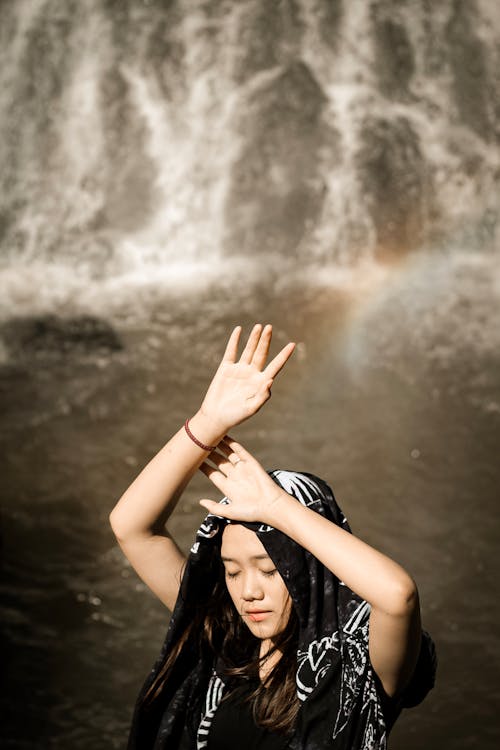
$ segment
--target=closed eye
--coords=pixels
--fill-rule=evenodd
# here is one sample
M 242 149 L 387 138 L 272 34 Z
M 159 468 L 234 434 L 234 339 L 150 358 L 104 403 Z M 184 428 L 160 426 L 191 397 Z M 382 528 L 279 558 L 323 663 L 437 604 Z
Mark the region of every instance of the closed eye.
M 277 573 L 277 569 L 274 569 L 270 571 L 261 571 L 262 574 L 267 577 L 271 577 L 275 575 Z M 231 579 L 235 578 L 239 575 L 239 571 L 234 572 L 226 571 L 226 576 Z

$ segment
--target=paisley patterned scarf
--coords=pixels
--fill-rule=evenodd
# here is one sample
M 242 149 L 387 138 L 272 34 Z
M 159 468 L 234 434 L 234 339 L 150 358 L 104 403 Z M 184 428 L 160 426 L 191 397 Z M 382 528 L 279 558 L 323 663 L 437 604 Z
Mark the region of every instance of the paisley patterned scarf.
M 419 659 L 412 679 L 397 701 L 388 701 L 370 663 L 368 649 L 370 605 L 351 590 L 311 554 L 277 529 L 262 524 L 244 522 L 245 526 L 256 533 L 283 579 L 292 598 L 300 623 L 296 678 L 297 694 L 301 704 L 296 728 L 289 744 L 290 750 L 385 750 L 388 733 L 402 708 L 418 705 L 434 685 L 436 666 L 435 647 L 428 633 L 423 630 Z M 193 633 L 182 648 L 159 695 L 150 706 L 143 705 L 143 698 L 159 673 L 169 653 L 196 615 L 196 610 L 208 602 L 218 577 L 221 539 L 225 525 L 232 521 L 209 514 L 198 530 L 182 579 L 180 591 L 161 652 L 137 699 L 127 750 L 205 750 L 212 720 L 226 687 L 209 654 L 200 653 L 199 633 Z M 350 528 L 329 487 L 324 481 L 308 473 L 274 470 L 269 474 L 283 489 L 303 504 L 349 532 Z

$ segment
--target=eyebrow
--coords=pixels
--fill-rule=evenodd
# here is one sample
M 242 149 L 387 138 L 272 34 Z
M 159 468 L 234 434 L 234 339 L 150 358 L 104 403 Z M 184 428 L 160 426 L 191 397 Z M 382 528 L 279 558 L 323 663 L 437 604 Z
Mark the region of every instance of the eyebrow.
M 251 560 L 257 560 L 272 559 L 266 554 L 261 554 L 259 555 L 254 555 L 249 558 Z M 238 561 L 232 558 L 221 556 L 222 561 L 225 562 L 236 562 Z

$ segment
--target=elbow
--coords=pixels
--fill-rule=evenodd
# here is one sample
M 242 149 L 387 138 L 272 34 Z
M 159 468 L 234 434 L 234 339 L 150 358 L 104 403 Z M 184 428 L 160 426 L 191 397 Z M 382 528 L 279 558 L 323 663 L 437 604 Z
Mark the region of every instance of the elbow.
M 119 530 L 119 526 L 113 509 L 109 515 L 108 520 L 109 518 L 109 523 L 114 534 L 117 539 L 121 538 L 121 533 Z
M 115 509 L 109 514 L 109 523 L 114 535 L 119 543 L 125 541 L 130 536 L 130 532 L 125 529 L 123 522 L 119 517 Z
M 419 605 L 419 601 L 418 590 L 415 582 L 409 575 L 396 582 L 392 591 L 390 601 L 390 605 L 387 609 L 389 614 L 396 616 L 407 616 L 412 614 Z
M 122 546 L 132 541 L 151 537 L 155 533 L 152 529 L 138 527 L 137 523 L 132 523 L 126 519 L 123 515 L 118 514 L 116 506 L 109 515 L 109 523 L 114 535 L 121 547 Z

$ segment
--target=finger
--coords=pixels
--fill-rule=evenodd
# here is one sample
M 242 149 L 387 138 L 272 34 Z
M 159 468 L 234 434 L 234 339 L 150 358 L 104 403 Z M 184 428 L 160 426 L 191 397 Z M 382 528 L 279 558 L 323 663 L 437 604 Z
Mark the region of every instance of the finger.
M 230 450 L 236 454 L 238 458 L 242 460 L 246 460 L 253 459 L 252 454 L 245 449 L 242 445 L 235 440 L 227 436 L 225 441 Z
M 200 501 L 199 499 L 199 504 L 205 508 L 210 512 L 213 512 L 213 508 L 217 503 L 214 501 L 207 499 L 201 499 Z
M 234 452 L 232 445 L 243 447 L 235 439 L 230 437 L 226 435 L 220 442 L 217 448 L 222 451 L 226 456 Z
M 243 459 L 235 453 L 229 445 L 219 446 L 223 452 L 227 462 L 233 467 L 237 465 Z M 219 463 L 219 468 L 222 466 L 223 471 L 224 469 L 224 465 Z M 225 468 L 229 468 L 227 465 L 227 463 Z
M 222 516 L 222 518 L 227 518 L 232 519 L 235 517 L 235 513 L 231 505 L 227 505 L 224 503 L 217 503 L 213 500 L 208 500 L 204 497 L 203 500 L 200 500 L 200 505 L 211 513 L 215 516 Z
M 228 341 L 223 357 L 223 361 L 235 362 L 236 358 L 239 340 L 242 328 L 240 326 L 236 326 L 233 330 Z
M 215 461 L 215 459 L 225 454 L 222 454 L 222 441 L 220 441 L 214 450 L 212 450 L 205 460 L 210 461 Z
M 204 462 L 199 466 L 199 470 L 203 472 L 202 473 L 206 474 L 209 469 L 214 469 L 210 465 Z
M 211 454 L 209 458 L 217 467 L 223 474 L 227 476 L 227 472 L 233 467 L 233 463 L 230 461 L 228 456 L 223 456 L 219 454 Z
M 239 361 L 242 363 L 250 364 L 258 344 L 260 337 L 262 328 L 261 324 L 255 324 L 250 334 L 246 345 L 242 353 Z
M 237 440 L 229 435 L 226 435 L 223 439 L 224 444 L 230 447 L 234 445 L 238 447 L 243 447 Z
M 224 440 L 219 443 L 218 448 L 225 456 L 229 457 L 233 452 L 229 445 L 228 445 Z
M 263 372 L 267 376 L 271 379 L 275 378 L 284 366 L 294 351 L 296 344 L 291 342 L 284 347 L 268 365 Z
M 226 487 L 227 477 L 223 474 L 217 469 L 204 462 L 199 468 L 216 487 L 222 492 L 226 495 Z
M 251 362 L 261 370 L 265 364 L 268 354 L 271 342 L 272 334 L 272 325 L 268 324 L 264 328 L 262 332 L 256 349 Z

